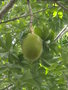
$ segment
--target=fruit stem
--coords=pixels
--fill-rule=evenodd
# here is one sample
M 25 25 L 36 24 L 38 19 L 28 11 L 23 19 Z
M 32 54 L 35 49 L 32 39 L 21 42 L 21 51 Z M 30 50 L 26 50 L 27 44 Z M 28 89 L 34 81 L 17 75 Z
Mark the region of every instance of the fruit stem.
M 33 14 L 32 9 L 30 3 L 30 2 L 31 1 L 27 0 L 29 10 L 30 16 L 30 31 L 33 35 L 34 32 L 32 24 L 33 22 Z

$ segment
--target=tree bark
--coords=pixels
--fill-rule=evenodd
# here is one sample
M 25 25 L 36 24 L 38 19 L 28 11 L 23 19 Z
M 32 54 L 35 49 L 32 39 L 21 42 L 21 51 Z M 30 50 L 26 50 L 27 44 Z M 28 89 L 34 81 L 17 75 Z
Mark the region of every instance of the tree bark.
M 1 9 L 0 14 L 0 21 L 2 19 L 5 14 L 6 13 L 11 9 L 14 4 L 16 0 L 9 0 L 11 1 L 6 4 L 8 5 L 6 5 Z

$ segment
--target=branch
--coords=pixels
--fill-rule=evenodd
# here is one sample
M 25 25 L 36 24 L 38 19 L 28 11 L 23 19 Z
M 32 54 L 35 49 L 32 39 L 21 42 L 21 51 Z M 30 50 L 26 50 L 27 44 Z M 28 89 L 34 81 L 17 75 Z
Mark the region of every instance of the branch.
M 68 8 L 64 7 L 65 6 L 57 1 L 55 1 L 57 5 L 58 5 L 66 11 L 68 11 Z
M 68 28 L 66 24 L 65 26 L 59 33 L 54 40 L 55 43 L 58 39 L 60 39 L 67 31 L 68 33 Z
M 4 23 L 8 23 L 9 22 L 14 21 L 23 17 L 26 17 L 28 15 L 26 13 L 22 15 L 18 17 L 17 17 L 7 20 L 0 22 L 0 24 Z
M 0 19 L 2 19 L 5 14 L 6 13 L 11 9 L 14 4 L 14 2 L 17 0 L 10 0 L 10 2 L 6 3 L 8 4 L 4 6 L 0 12 Z
M 32 34 L 34 32 L 32 24 L 33 22 L 33 16 L 32 9 L 30 3 L 30 2 L 31 1 L 27 0 L 29 10 L 30 16 L 30 30 Z
M 6 23 L 17 20 L 18 19 L 25 17 L 30 16 L 30 14 L 26 14 L 26 13 L 22 15 L 18 17 L 17 17 L 7 20 L 0 22 L 0 24 L 5 23 Z M 53 6 L 51 7 L 45 8 L 37 11 L 32 14 L 37 14 L 38 13 L 46 10 L 49 9 L 53 8 Z

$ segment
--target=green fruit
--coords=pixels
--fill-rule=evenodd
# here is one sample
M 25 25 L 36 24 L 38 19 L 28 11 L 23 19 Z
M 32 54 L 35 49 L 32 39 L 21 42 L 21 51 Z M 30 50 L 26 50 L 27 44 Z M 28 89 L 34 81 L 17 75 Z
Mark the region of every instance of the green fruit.
M 22 45 L 23 54 L 25 59 L 32 61 L 34 61 L 38 59 L 41 55 L 43 50 L 42 40 L 41 39 L 38 35 L 29 33 L 26 37 L 27 38 L 24 38 Z

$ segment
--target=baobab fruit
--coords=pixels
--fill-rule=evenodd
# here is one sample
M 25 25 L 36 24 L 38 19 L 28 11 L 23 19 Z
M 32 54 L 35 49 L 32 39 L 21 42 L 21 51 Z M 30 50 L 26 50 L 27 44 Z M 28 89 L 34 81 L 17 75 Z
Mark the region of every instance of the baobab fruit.
M 22 43 L 22 49 L 24 58 L 30 61 L 34 61 L 38 59 L 41 55 L 43 50 L 42 39 L 37 35 L 33 33 L 34 34 L 28 33 L 30 34 L 27 34 Z

